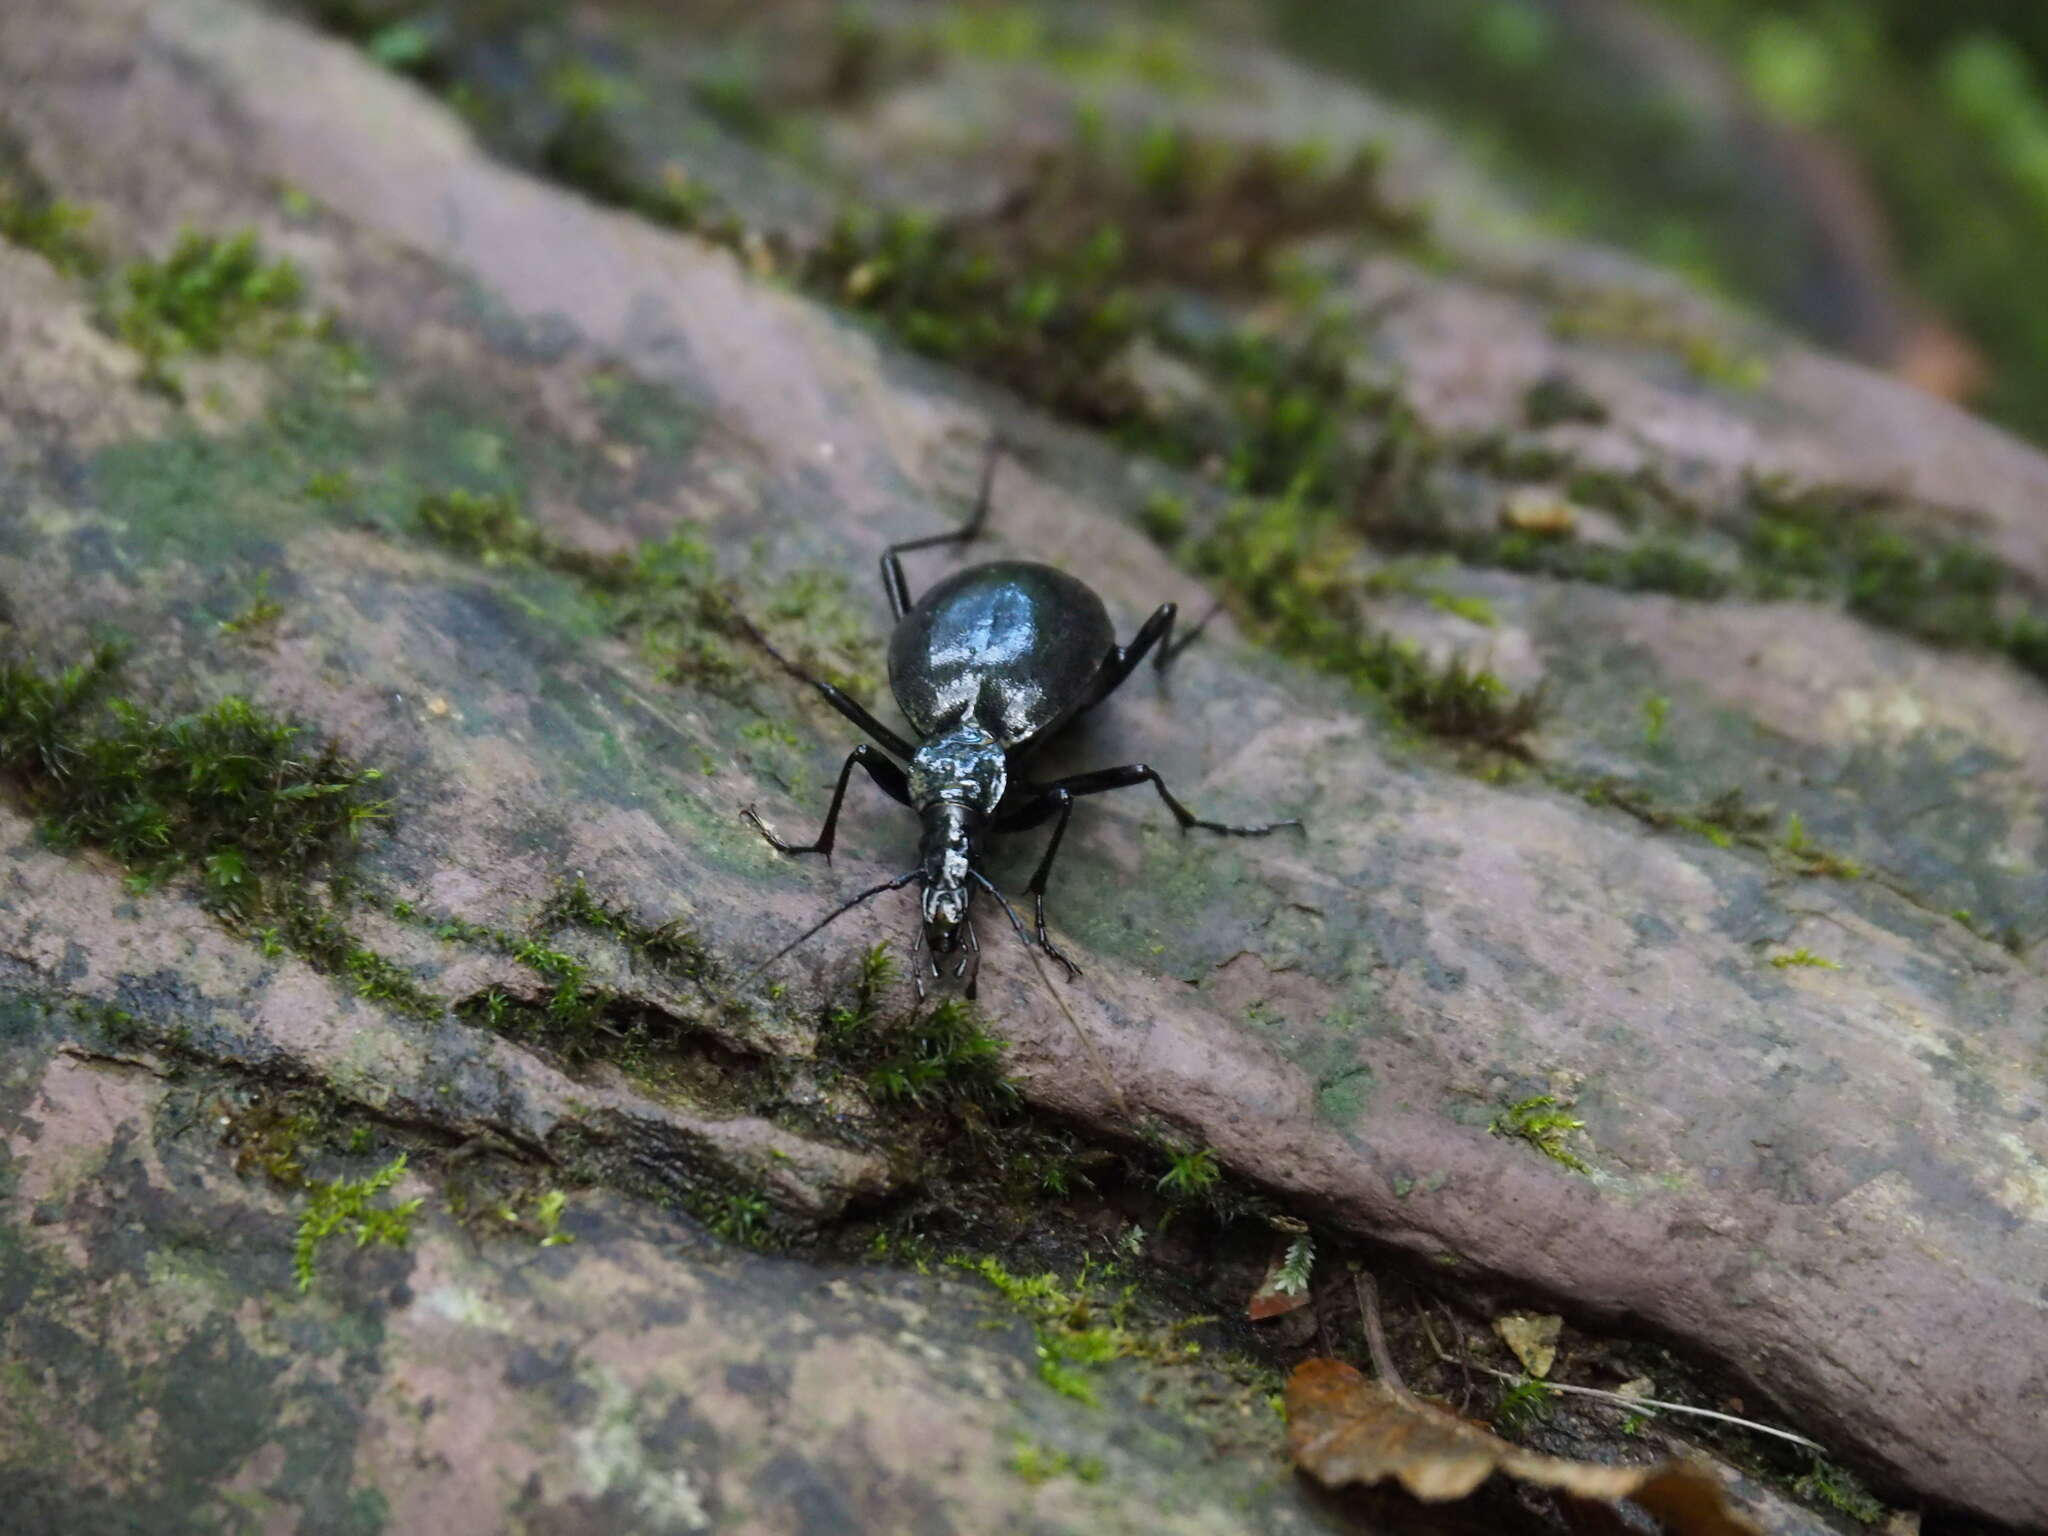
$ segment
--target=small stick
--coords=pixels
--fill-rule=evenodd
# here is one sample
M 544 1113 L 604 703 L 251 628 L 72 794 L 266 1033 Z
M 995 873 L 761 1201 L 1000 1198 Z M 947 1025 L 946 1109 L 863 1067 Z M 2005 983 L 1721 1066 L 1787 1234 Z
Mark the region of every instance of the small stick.
M 1542 1380 L 1545 1387 L 1560 1392 L 1589 1397 L 1631 1409 L 1647 1408 L 1711 1419 L 1788 1441 L 1822 1455 L 1826 1452 L 1818 1443 L 1792 1432 L 1715 1410 L 1661 1400 L 1633 1397 L 1610 1391 L 1535 1378 L 1474 1363 L 1469 1367 L 1504 1381 L 1519 1382 L 1532 1379 Z M 1425 1329 L 1440 1360 L 1447 1364 L 1463 1364 L 1444 1353 L 1425 1322 Z
M 1412 1403 L 1417 1401 L 1406 1386 L 1394 1364 L 1386 1341 L 1375 1282 L 1369 1272 L 1361 1268 L 1354 1272 L 1354 1280 L 1363 1319 L 1369 1351 L 1376 1374 L 1383 1384 L 1405 1401 Z
M 1455 1362 L 1461 1370 L 1461 1395 L 1459 1412 L 1464 1413 L 1469 1409 L 1473 1388 L 1469 1362 L 1462 1347 L 1462 1333 L 1447 1304 L 1439 1303 L 1443 1307 L 1447 1322 L 1461 1347 Z M 1426 1310 L 1419 1314 L 1423 1329 L 1433 1351 L 1440 1362 L 1449 1362 L 1450 1357 L 1446 1355 L 1434 1332 Z

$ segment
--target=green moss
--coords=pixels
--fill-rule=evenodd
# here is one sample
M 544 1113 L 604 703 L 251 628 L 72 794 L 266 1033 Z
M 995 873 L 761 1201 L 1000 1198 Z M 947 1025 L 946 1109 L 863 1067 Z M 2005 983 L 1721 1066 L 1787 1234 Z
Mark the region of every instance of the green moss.
M 564 1189 L 543 1185 L 534 1170 L 502 1167 L 478 1168 L 467 1162 L 450 1172 L 446 1195 L 449 1212 L 470 1231 L 521 1239 L 542 1248 L 568 1246 L 575 1241 L 574 1235 L 561 1230 L 561 1221 L 568 1208 L 569 1196 Z
M 907 211 L 852 210 L 841 217 L 799 266 L 799 278 L 810 290 L 880 320 L 911 349 L 983 374 L 1056 411 L 1102 426 L 1133 417 L 1138 400 L 1115 365 L 1143 325 L 1142 305 L 1130 285 L 1123 242 L 1109 228 L 1064 251 L 1047 251 L 1037 260 L 1017 242 Z
M 1573 1116 L 1552 1095 L 1538 1095 L 1519 1101 L 1494 1118 L 1489 1127 L 1491 1133 L 1523 1141 L 1553 1160 L 1578 1173 L 1591 1173 L 1590 1166 L 1570 1148 L 1567 1138 L 1573 1133 L 1584 1129 L 1585 1122 Z
M 309 1107 L 285 1097 L 265 1094 L 235 1113 L 224 1116 L 223 1141 L 234 1149 L 234 1170 L 243 1177 L 258 1173 L 282 1189 L 302 1189 L 308 1181 L 304 1167 L 305 1143 L 320 1129 L 320 1118 Z
M 231 346 L 279 333 L 299 308 L 304 286 L 296 267 L 287 260 L 266 261 L 252 231 L 224 238 L 187 230 L 164 261 L 139 261 L 124 270 L 111 324 L 116 334 L 141 354 L 147 378 L 176 392 L 178 382 L 167 366 L 181 355 L 216 355 Z
M 1140 1344 L 1127 1325 L 1132 1293 L 1127 1289 L 1112 1300 L 1091 1293 L 1084 1278 L 1070 1287 L 1051 1271 L 1027 1277 L 1014 1274 L 997 1258 L 956 1256 L 947 1262 L 982 1276 L 1021 1315 L 1033 1322 L 1040 1380 L 1054 1391 L 1093 1407 L 1099 1403 L 1096 1374 L 1109 1363 L 1137 1352 Z
M 224 633 L 245 635 L 268 627 L 283 615 L 283 606 L 268 594 L 270 574 L 267 570 L 259 574 L 246 604 L 230 618 L 221 621 L 220 628 Z
M 544 906 L 526 933 L 463 922 L 422 923 L 442 939 L 484 946 L 515 959 L 536 973 L 546 985 L 539 996 L 517 995 L 495 986 L 456 1003 L 457 1015 L 505 1036 L 546 1051 L 576 1067 L 601 1057 L 650 1082 L 658 1075 L 658 1060 L 684 1044 L 697 1032 L 690 1020 L 644 1004 L 592 979 L 589 960 L 554 943 L 555 933 L 567 926 L 605 935 L 641 961 L 677 979 L 700 980 L 711 974 L 710 958 L 696 936 L 674 923 L 647 925 L 595 895 L 579 875 Z
M 1548 1417 L 1557 1393 L 1546 1381 L 1530 1377 L 1519 1381 L 1503 1393 L 1492 1414 L 1492 1423 L 1503 1435 L 1514 1436 L 1525 1432 Z
M 856 981 L 854 1003 L 832 1010 L 818 1044 L 820 1056 L 842 1069 L 857 1073 L 880 1101 L 922 1108 L 946 1104 L 1007 1111 L 1018 1102 L 1017 1091 L 1002 1070 L 1002 1041 L 987 1032 L 973 1006 L 955 995 L 896 1015 L 883 1014 L 877 999 L 895 971 L 883 945 L 864 954 Z
M 427 536 L 453 550 L 491 563 L 514 558 L 544 558 L 550 548 L 533 524 L 522 515 L 508 495 L 497 493 L 478 493 L 458 488 L 430 494 L 421 499 L 415 510 L 415 522 Z
M 1679 544 L 1660 538 L 1620 547 L 1580 543 L 1567 538 L 1519 531 L 1459 542 L 1459 552 L 1472 561 L 1525 573 L 1587 582 L 1623 590 L 1662 592 L 1697 600 L 1711 600 L 1728 594 L 1734 583 L 1729 573 Z
M 1809 1470 L 1793 1483 L 1793 1492 L 1810 1502 L 1845 1515 L 1861 1524 L 1873 1526 L 1883 1523 L 1887 1512 L 1882 1502 L 1873 1497 L 1853 1474 L 1816 1457 Z
M 259 930 L 257 935 L 266 955 L 286 946 L 320 970 L 345 980 L 358 995 L 405 1016 L 425 1020 L 440 1018 L 448 1010 L 447 1000 L 424 987 L 409 971 L 362 943 L 349 929 L 341 913 L 303 892 L 289 892 L 267 904 L 264 913 L 281 919 L 275 927 Z
M 391 1206 L 373 1204 L 405 1174 L 407 1159 L 403 1152 L 385 1166 L 358 1180 L 315 1183 L 308 1186 L 308 1203 L 300 1219 L 294 1244 L 294 1280 L 300 1292 L 310 1290 L 315 1280 L 315 1264 L 320 1246 L 330 1237 L 343 1233 L 353 1237 L 358 1248 L 379 1245 L 403 1248 L 409 1242 L 413 1220 L 423 1202 L 420 1197 Z
M 1752 521 L 1747 548 L 1762 596 L 1840 596 L 1851 611 L 1868 621 L 1937 644 L 2004 651 L 2026 669 L 2048 678 L 2048 615 L 2024 604 L 2018 582 L 1993 555 L 1974 545 L 1890 526 L 1884 519 L 1913 509 L 1895 506 L 1876 493 L 1831 487 L 1798 487 L 1766 480 L 1751 487 Z
M 1272 1286 L 1275 1291 L 1291 1296 L 1303 1296 L 1308 1293 L 1312 1282 L 1316 1253 L 1316 1248 L 1311 1234 L 1303 1231 L 1293 1238 L 1273 1276 Z
M 1185 497 L 1157 491 L 1146 500 L 1139 514 L 1139 524 L 1153 540 L 1168 550 L 1176 548 L 1185 537 L 1189 526 L 1189 506 Z
M 1609 419 L 1609 413 L 1600 401 L 1568 374 L 1552 373 L 1544 376 L 1531 385 L 1523 397 L 1523 414 L 1528 426 L 1539 431 L 1566 424 L 1601 425 Z
M 1770 957 L 1770 962 L 1773 967 L 1780 969 L 1804 967 L 1839 970 L 1840 965 L 1803 947 L 1788 953 Z
M 718 578 L 715 561 L 707 545 L 685 532 L 641 548 L 611 607 L 615 629 L 637 638 L 642 653 L 666 682 L 687 681 L 723 697 L 738 697 L 747 675 L 733 646 L 743 635 L 733 603 Z
M 1670 710 L 1671 702 L 1668 697 L 1654 693 L 1646 696 L 1643 702 L 1644 728 L 1644 741 L 1647 746 L 1657 746 L 1662 741 Z
M 1680 358 L 1700 381 L 1739 391 L 1754 391 L 1770 380 L 1769 360 L 1746 350 L 1724 334 L 1679 314 L 1670 300 L 1622 288 L 1584 293 L 1554 314 L 1551 331 L 1561 339 L 1622 342 L 1662 350 Z
M 305 728 L 282 722 L 235 695 L 193 714 L 162 720 L 128 700 L 102 699 L 118 657 L 106 647 L 60 673 L 46 673 L 25 662 L 0 663 L 0 771 L 20 788 L 53 845 L 95 847 L 124 864 L 138 891 L 177 877 L 192 877 L 204 902 L 273 956 L 288 946 L 322 970 L 344 978 L 359 995 L 416 1018 L 437 1017 L 446 1006 L 402 968 L 355 940 L 336 911 L 314 899 L 312 885 L 337 873 L 367 825 L 385 817 L 387 802 L 375 795 L 382 773 L 354 765 L 332 744 L 313 744 Z
M 594 894 L 579 874 L 546 905 L 541 916 L 542 925 L 567 924 L 607 935 L 649 963 L 677 975 L 694 978 L 709 974 L 709 955 L 695 935 L 682 928 L 678 920 L 652 925 L 641 922 L 623 907 L 603 900 Z
M 1101 1459 L 1090 1456 L 1076 1456 L 1020 1437 L 1015 1441 L 1009 1463 L 1010 1470 L 1027 1483 L 1034 1487 L 1064 1476 L 1071 1476 L 1085 1483 L 1099 1482 L 1106 1473 Z
M 4 133 L 0 135 L 0 239 L 36 253 L 61 273 L 79 278 L 96 275 L 104 263 L 101 254 L 87 236 L 93 218 L 90 211 L 53 196 Z
M 699 1213 L 714 1234 L 729 1242 L 756 1248 L 768 1246 L 773 1237 L 770 1207 L 765 1198 L 750 1192 L 732 1191 L 711 1199 Z
M 1157 1180 L 1157 1190 L 1177 1200 L 1197 1199 L 1207 1194 L 1219 1183 L 1220 1173 L 1215 1152 L 1207 1147 L 1187 1152 L 1172 1154 L 1168 1169 Z
M 1402 720 L 1433 735 L 1512 752 L 1541 717 L 1541 691 L 1516 695 L 1493 674 L 1459 656 L 1441 664 L 1430 661 L 1411 645 L 1370 625 L 1359 606 L 1364 587 L 1353 566 L 1358 550 L 1330 512 L 1289 500 L 1239 503 L 1226 510 L 1211 533 L 1194 543 L 1191 555 L 1200 569 L 1219 578 L 1242 605 L 1241 614 L 1256 637 L 1384 699 Z
M 1175 94 L 1214 88 L 1219 82 L 1204 68 L 1190 34 L 1179 25 L 1150 16 L 1141 24 L 1111 21 L 1088 12 L 1037 9 L 1012 5 L 994 7 L 956 4 L 938 7 L 929 28 L 930 39 L 942 50 L 1003 64 L 1036 64 L 1072 81 L 1132 83 Z
M 1348 502 L 1363 484 L 1404 473 L 1407 456 L 1424 438 L 1418 425 L 1386 387 L 1361 376 L 1356 364 L 1368 348 L 1352 324 L 1336 316 L 1315 316 L 1296 329 L 1279 331 L 1234 325 L 1219 331 L 1177 325 L 1168 310 L 1154 336 L 1160 345 L 1214 379 L 1224 409 L 1184 411 L 1126 424 L 1121 435 L 1132 446 L 1211 473 L 1232 489 L 1254 496 Z M 1359 422 L 1385 420 L 1386 441 L 1372 448 L 1355 440 Z
M 310 743 L 306 729 L 273 718 L 242 697 L 231 696 L 203 711 L 164 720 L 125 699 L 98 701 L 116 663 L 115 653 L 104 646 L 87 660 L 59 673 L 45 673 L 22 661 L 0 665 L 0 769 L 24 788 L 53 843 L 99 847 L 126 865 L 143 887 L 177 874 L 196 874 L 211 905 L 244 917 L 274 906 L 279 891 L 331 860 L 387 811 L 373 791 L 382 774 L 350 763 L 334 746 Z
M 1578 795 L 1590 805 L 1618 808 L 1648 826 L 1663 830 L 1683 830 L 1723 848 L 1746 846 L 1767 854 L 1776 866 L 1801 876 L 1858 879 L 1865 873 L 1856 862 L 1819 845 L 1809 837 L 1798 814 L 1788 817 L 1782 831 L 1778 831 L 1776 810 L 1751 804 L 1740 787 L 1726 790 L 1706 802 L 1690 807 L 1668 804 L 1641 786 L 1610 776 L 1586 777 L 1550 767 L 1544 771 L 1548 780 L 1564 791 Z
M 879 640 L 869 601 L 852 601 L 849 581 L 844 572 L 806 568 L 788 572 L 768 589 L 760 608 L 767 627 L 776 637 L 793 636 L 795 644 L 781 647 L 800 668 L 858 697 L 874 693 L 882 684 Z

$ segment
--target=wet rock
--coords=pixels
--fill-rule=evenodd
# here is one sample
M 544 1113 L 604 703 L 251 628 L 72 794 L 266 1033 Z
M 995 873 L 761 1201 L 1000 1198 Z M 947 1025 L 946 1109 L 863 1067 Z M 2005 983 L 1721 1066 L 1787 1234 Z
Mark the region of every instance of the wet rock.
M 27 1048 L 8 1063 L 9 1205 L 67 1213 L 0 1251 L 33 1374 L 15 1422 L 78 1423 L 91 1391 L 163 1389 L 87 1460 L 52 1437 L 6 1468 L 51 1527 L 232 1503 L 393 1528 L 1031 1528 L 1241 1528 L 1244 1489 L 1280 1530 L 1315 1520 L 1253 1455 L 1169 1501 L 1194 1440 L 1119 1442 L 1109 1478 L 1024 1484 L 1004 1467 L 1012 1424 L 1075 1455 L 1101 1432 L 1029 1378 L 1029 1332 L 990 1341 L 960 1284 L 727 1256 L 680 1216 L 601 1193 L 563 1248 L 479 1252 L 436 1213 L 410 1250 L 351 1257 L 345 1297 L 292 1309 L 283 1200 L 160 1133 L 174 1069 L 309 1083 L 443 1144 L 497 1138 L 535 1158 L 600 1141 L 671 1200 L 743 1188 L 810 1231 L 901 1191 L 911 1174 L 862 1139 L 859 1107 L 707 1103 L 702 1078 L 633 1076 L 488 1026 L 491 991 L 544 1007 L 561 982 L 520 956 L 576 876 L 642 925 L 678 924 L 709 959 L 701 977 L 597 971 L 619 1010 L 651 1010 L 714 1042 L 735 1077 L 803 1073 L 852 951 L 909 933 L 907 905 L 866 908 L 762 980 L 747 972 L 837 900 L 908 862 L 905 818 L 851 810 L 832 869 L 779 861 L 736 816 L 750 802 L 787 827 L 820 813 L 845 726 L 696 610 L 621 611 L 613 556 L 685 533 L 762 605 L 781 580 L 853 572 L 844 600 L 812 580 L 788 625 L 857 616 L 806 642 L 872 669 L 885 611 L 864 586 L 880 548 L 956 516 L 993 425 L 1014 439 L 988 547 L 1085 571 L 1126 634 L 1157 602 L 1205 596 L 1139 527 L 1139 493 L 1162 473 L 764 279 L 757 262 L 494 160 L 447 107 L 334 38 L 230 0 L 67 0 L 0 18 L 5 110 L 49 181 L 97 210 L 116 250 L 162 253 L 183 225 L 260 229 L 362 356 L 296 347 L 231 362 L 260 385 L 207 406 L 203 365 L 177 405 L 140 383 L 81 285 L 0 247 L 0 574 L 14 647 L 59 662 L 108 624 L 135 638 L 121 687 L 167 713 L 239 691 L 385 770 L 392 817 L 353 854 L 357 932 L 443 1005 L 408 1015 L 209 912 L 184 879 L 133 892 L 104 852 L 40 847 L 23 797 L 6 811 L 0 947 L 17 990 L 130 1014 L 179 1044 L 110 1065 Z M 1088 804 L 1066 843 L 1049 910 L 1087 978 L 1056 993 L 1008 942 L 989 943 L 981 990 L 1026 1102 L 1119 1146 L 1166 1136 L 1328 1229 L 1553 1301 L 1573 1324 L 1651 1332 L 1736 1375 L 1761 1402 L 1907 1498 L 2024 1526 L 2048 1521 L 2037 1279 L 2048 1259 L 2042 1125 L 2044 693 L 2012 660 L 1932 646 L 1812 603 L 1698 602 L 1511 573 L 1458 573 L 1491 601 L 1501 647 L 1555 679 L 1535 772 L 1471 773 L 1326 677 L 1214 636 L 1162 688 L 1143 678 L 1054 751 L 1046 771 L 1148 760 L 1205 816 L 1302 815 L 1309 836 L 1241 844 L 1178 836 L 1146 798 Z M 1685 480 L 1706 503 L 1772 473 L 1903 495 L 2034 583 L 2048 582 L 2048 460 L 1940 405 L 1770 338 L 1767 384 L 1711 390 L 1657 345 L 1560 336 L 1527 284 L 1476 258 L 1448 276 L 1405 267 L 1377 330 L 1422 420 L 1447 433 L 1518 430 L 1529 388 L 1565 368 L 1606 408 L 1581 446 Z M 415 504 L 450 487 L 517 501 L 524 542 L 462 549 L 423 534 Z M 203 1440 L 172 1455 L 155 1438 L 209 1382 Z M 262 571 L 281 610 L 257 631 L 224 630 Z M 1383 113 L 1313 79 L 1285 110 L 1342 101 L 1362 134 Z

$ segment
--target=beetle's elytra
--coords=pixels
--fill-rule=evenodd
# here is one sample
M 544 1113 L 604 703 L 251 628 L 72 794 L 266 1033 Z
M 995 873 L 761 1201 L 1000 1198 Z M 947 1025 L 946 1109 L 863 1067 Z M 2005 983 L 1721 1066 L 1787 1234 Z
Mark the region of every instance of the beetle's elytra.
M 913 604 L 901 559 L 903 553 L 976 538 L 986 521 L 1001 443 L 990 444 L 972 514 L 958 530 L 892 545 L 881 559 L 882 580 L 896 624 L 887 651 L 892 692 L 921 744 L 914 747 L 838 688 L 809 676 L 782 657 L 756 630 L 753 638 L 873 740 L 854 747 L 842 768 L 822 828 L 813 844 L 791 845 L 774 836 L 750 806 L 743 814 L 782 852 L 831 854 L 840 812 L 856 765 L 887 795 L 917 812 L 923 827 L 917 867 L 853 897 L 769 961 L 870 897 L 918 881 L 922 887 L 920 944 L 928 954 L 915 976 L 940 975 L 940 957 L 958 954 L 954 975 L 962 975 L 979 947 L 970 916 L 976 886 L 1010 908 L 978 867 L 987 838 L 1055 823 L 1030 885 L 1038 945 L 1073 976 L 1079 971 L 1050 940 L 1043 915 L 1046 885 L 1076 798 L 1150 782 L 1182 828 L 1258 837 L 1301 822 L 1291 819 L 1254 826 L 1231 826 L 1195 817 L 1146 764 L 1130 764 L 1035 784 L 1016 772 L 1033 748 L 1115 691 L 1150 653 L 1161 672 L 1200 632 L 1201 624 L 1175 642 L 1176 604 L 1161 604 L 1128 647 L 1119 645 L 1101 599 L 1081 580 L 1043 563 L 1004 561 L 971 566 L 943 579 Z

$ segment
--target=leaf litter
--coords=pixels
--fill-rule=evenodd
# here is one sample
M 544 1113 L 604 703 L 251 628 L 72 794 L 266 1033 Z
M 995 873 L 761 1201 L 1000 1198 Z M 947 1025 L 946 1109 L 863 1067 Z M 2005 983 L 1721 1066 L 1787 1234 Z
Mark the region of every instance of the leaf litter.
M 1658 1519 L 1672 1536 L 1761 1536 L 1760 1527 L 1730 1507 L 1720 1480 L 1708 1467 L 1679 1460 L 1627 1468 L 1541 1455 L 1507 1443 L 1483 1429 L 1388 1382 L 1372 1380 L 1346 1362 L 1316 1357 L 1296 1367 L 1286 1392 L 1290 1450 L 1297 1465 L 1326 1486 L 1374 1485 L 1392 1478 L 1417 1500 L 1437 1504 L 1466 1498 L 1496 1474 L 1582 1499 L 1612 1504 L 1627 1500 Z

